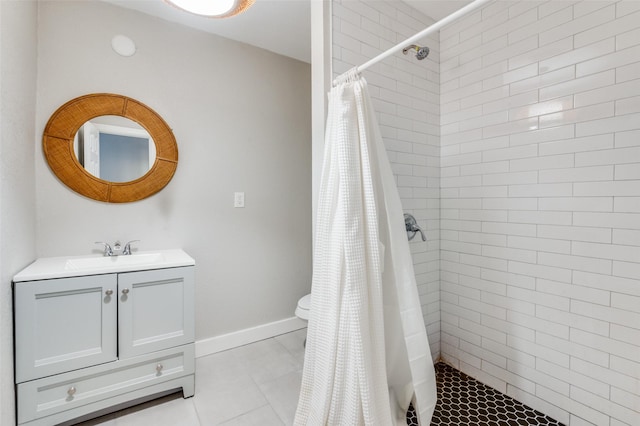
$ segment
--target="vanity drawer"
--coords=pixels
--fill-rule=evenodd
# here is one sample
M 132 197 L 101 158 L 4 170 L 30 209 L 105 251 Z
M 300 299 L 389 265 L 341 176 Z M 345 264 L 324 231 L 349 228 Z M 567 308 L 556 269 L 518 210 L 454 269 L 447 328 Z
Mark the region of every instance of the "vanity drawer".
M 195 353 L 193 344 L 156 352 L 142 356 L 100 365 L 19 384 L 17 388 L 18 398 L 18 422 L 22 423 L 112 397 L 112 396 L 132 391 L 195 373 Z

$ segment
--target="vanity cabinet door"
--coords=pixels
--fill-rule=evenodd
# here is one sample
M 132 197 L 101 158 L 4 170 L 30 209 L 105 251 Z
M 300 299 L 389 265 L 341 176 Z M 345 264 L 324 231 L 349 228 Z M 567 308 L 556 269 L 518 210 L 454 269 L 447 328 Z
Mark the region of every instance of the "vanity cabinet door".
M 194 342 L 194 267 L 175 268 L 125 273 L 118 274 L 119 334 L 119 357 L 122 359 Z
M 15 318 L 16 382 L 18 383 L 116 360 L 117 327 L 117 276 L 114 274 L 22 282 L 16 283 L 14 288 L 15 306 Z

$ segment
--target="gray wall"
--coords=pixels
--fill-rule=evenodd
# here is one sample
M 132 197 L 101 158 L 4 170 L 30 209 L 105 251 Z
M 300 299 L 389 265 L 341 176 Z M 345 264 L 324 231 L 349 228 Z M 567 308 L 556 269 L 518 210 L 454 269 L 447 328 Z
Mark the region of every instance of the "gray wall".
M 197 259 L 196 309 L 196 336 L 198 340 L 291 317 L 298 299 L 310 290 L 311 262 L 311 131 L 310 68 L 309 64 L 101 2 L 43 2 L 39 4 L 38 104 L 36 122 L 37 242 L 38 257 L 98 253 L 92 242 L 139 239 L 138 249 L 149 250 L 180 247 Z M 138 99 L 158 112 L 171 126 L 178 141 L 180 158 L 176 175 L 165 189 L 149 199 L 122 205 L 109 205 L 84 198 L 64 187 L 50 171 L 43 158 L 39 138 L 50 115 L 65 102 L 77 96 L 96 92 L 118 93 Z M 121 33 L 137 42 L 137 55 L 126 59 L 111 50 L 111 37 Z M 233 192 L 246 192 L 246 208 L 233 209 Z
M 34 140 L 36 65 L 36 39 L 37 11 L 35 1 L 0 1 L 0 425 L 10 425 L 15 423 L 13 373 L 12 312 L 11 280 L 13 275 L 35 258 L 35 221 Z

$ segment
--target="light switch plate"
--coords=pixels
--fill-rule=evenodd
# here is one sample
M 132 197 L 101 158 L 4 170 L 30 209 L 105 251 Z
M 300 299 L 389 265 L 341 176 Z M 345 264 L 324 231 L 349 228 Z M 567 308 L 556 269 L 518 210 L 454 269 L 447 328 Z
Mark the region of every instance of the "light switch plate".
M 243 192 L 235 192 L 234 195 L 234 207 L 237 208 L 244 208 L 245 206 L 245 193 Z

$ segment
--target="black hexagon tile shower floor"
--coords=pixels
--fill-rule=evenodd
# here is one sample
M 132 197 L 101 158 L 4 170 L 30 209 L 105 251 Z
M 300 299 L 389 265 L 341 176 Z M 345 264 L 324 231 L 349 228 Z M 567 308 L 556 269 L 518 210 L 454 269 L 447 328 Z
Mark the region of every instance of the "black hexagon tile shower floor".
M 490 387 L 485 385 L 444 363 L 435 364 L 438 399 L 430 426 L 459 426 L 463 425 L 502 426 L 563 426 L 563 424 L 505 395 Z M 419 426 L 414 408 L 410 406 L 407 415 L 407 425 L 412 426 Z

